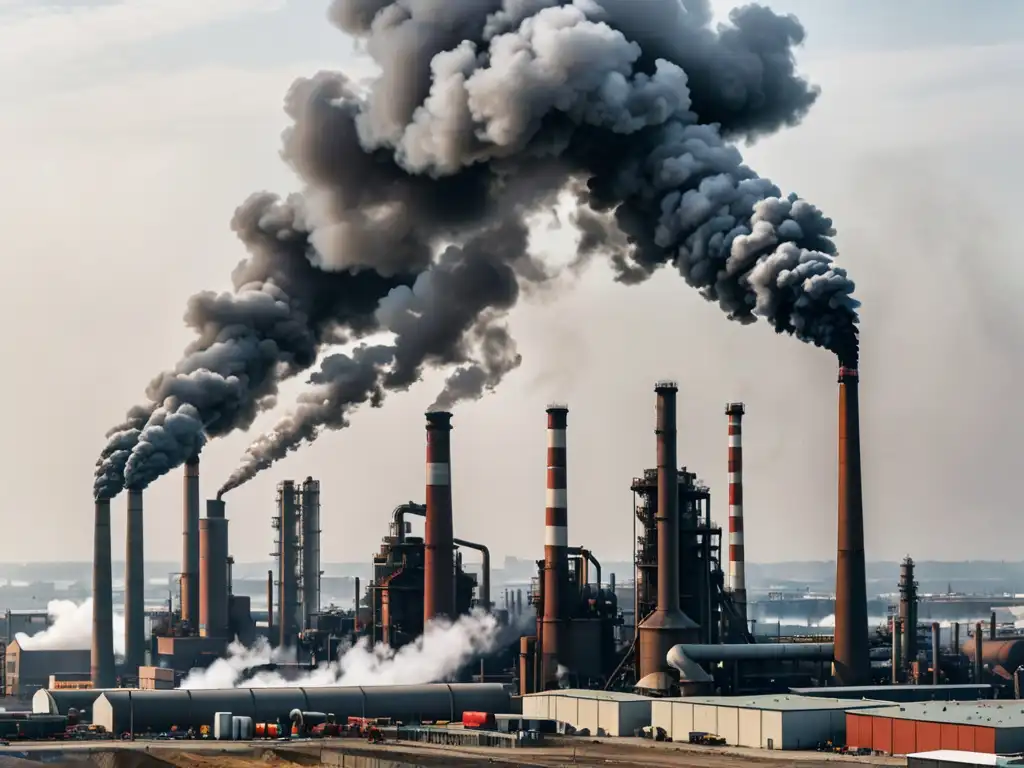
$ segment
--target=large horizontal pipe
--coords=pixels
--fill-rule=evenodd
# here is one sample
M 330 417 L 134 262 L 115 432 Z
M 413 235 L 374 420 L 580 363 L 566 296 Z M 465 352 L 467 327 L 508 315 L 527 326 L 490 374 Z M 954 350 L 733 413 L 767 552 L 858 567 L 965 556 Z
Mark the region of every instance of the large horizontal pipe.
M 832 661 L 835 648 L 832 643 L 766 643 L 764 644 L 724 644 L 714 645 L 692 644 L 680 644 L 673 647 L 668 653 L 668 662 L 674 666 L 672 659 L 683 655 L 693 661 L 702 662 L 713 662 L 755 660 L 799 660 Z
M 572 555 L 578 555 L 584 558 L 592 564 L 595 570 L 597 587 L 600 588 L 602 581 L 602 571 L 600 563 L 590 550 L 582 547 L 570 547 L 567 552 Z

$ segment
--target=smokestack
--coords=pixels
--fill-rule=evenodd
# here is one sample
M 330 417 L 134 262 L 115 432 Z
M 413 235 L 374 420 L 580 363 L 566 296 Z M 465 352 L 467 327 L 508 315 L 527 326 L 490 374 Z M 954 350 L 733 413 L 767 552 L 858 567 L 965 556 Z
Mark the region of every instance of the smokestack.
M 91 661 L 91 680 L 94 688 L 112 688 L 115 683 L 115 662 L 113 644 L 112 567 L 111 560 L 110 499 L 97 499 L 95 503 L 93 581 L 93 615 Z
M 305 626 L 312 627 L 311 617 L 320 611 L 320 581 L 321 577 L 320 560 L 320 483 L 311 477 L 307 477 L 302 486 L 301 497 L 301 540 L 302 562 L 302 598 Z
M 658 382 L 656 386 L 656 430 L 658 483 L 656 520 L 658 542 L 657 609 L 645 618 L 639 628 L 640 640 L 640 679 L 654 673 L 671 672 L 666 659 L 669 650 L 676 644 L 699 641 L 698 625 L 680 610 L 679 540 L 680 536 L 677 449 L 677 421 L 676 398 L 678 387 L 674 382 Z
M 858 369 L 841 364 L 839 371 L 838 530 L 834 656 L 834 674 L 841 685 L 865 685 L 870 683 L 870 669 L 862 492 L 859 420 Z M 907 625 L 905 632 L 916 632 L 916 627 Z
M 932 658 L 933 680 L 933 685 L 939 685 L 940 681 L 940 626 L 938 622 L 932 622 Z
M 273 570 L 268 570 L 266 598 L 267 606 L 267 639 L 273 641 L 274 611 L 274 585 Z
M 569 610 L 567 513 L 567 468 L 566 441 L 568 408 L 561 405 L 552 405 L 547 408 L 547 454 L 544 565 L 545 597 L 543 608 L 542 682 L 545 688 L 552 687 L 552 683 L 557 683 L 559 664 L 569 667 L 570 656 L 567 633 L 567 622 Z
M 229 630 L 228 566 L 228 522 L 225 516 L 225 502 L 219 500 L 208 500 L 206 518 L 200 520 L 199 534 L 200 552 L 200 575 L 199 632 L 202 637 L 227 638 Z
M 728 420 L 729 523 L 729 584 L 734 603 L 743 621 L 745 628 L 747 615 L 746 604 L 744 534 L 743 520 L 742 439 L 742 418 L 745 412 L 744 403 L 728 403 L 725 410 Z
M 993 611 L 990 616 L 989 637 L 990 640 L 995 640 L 997 637 L 997 630 L 996 613 Z
M 125 669 L 130 676 L 137 676 L 139 667 L 145 663 L 146 638 L 145 633 L 145 603 L 143 493 L 141 489 L 129 489 L 127 496 L 126 551 L 125 562 Z
M 516 615 L 523 615 L 523 589 L 517 589 L 515 597 L 515 611 Z
M 892 676 L 892 685 L 899 684 L 901 676 L 902 667 L 901 656 L 901 621 L 899 617 L 893 615 L 892 620 L 892 649 L 891 654 Z
M 279 645 L 290 646 L 294 644 L 302 624 L 299 585 L 299 524 L 294 481 L 287 480 L 279 483 L 277 498 L 278 516 L 275 522 L 278 528 L 278 550 L 276 554 L 279 566 L 278 585 L 278 615 Z
M 184 467 L 183 508 L 183 549 L 181 573 L 181 618 L 183 622 L 188 622 L 192 631 L 195 632 L 198 622 L 199 590 L 199 530 L 200 508 L 199 473 L 199 458 L 197 454 L 188 460 Z
M 977 684 L 981 683 L 983 666 L 983 645 L 982 622 L 977 622 L 975 628 L 975 645 L 974 649 L 975 653 L 974 666 L 974 682 Z
M 953 622 L 953 634 L 951 651 L 953 656 L 957 661 L 958 666 L 959 664 L 960 650 L 960 626 L 959 622 Z
M 354 584 L 354 627 L 357 631 L 359 628 L 359 616 L 361 596 L 361 582 L 359 577 L 355 577 Z
M 915 564 L 912 558 L 907 555 L 901 565 L 899 588 L 900 595 L 899 614 L 903 624 L 903 659 L 908 663 L 917 659 L 918 650 L 917 645 L 918 609 L 917 584 L 914 574 Z
M 452 413 L 443 411 L 426 412 L 426 499 L 424 585 L 424 624 L 439 615 L 454 619 L 455 612 L 453 600 L 454 584 L 453 553 L 454 555 L 450 462 L 451 458 L 450 437 Z

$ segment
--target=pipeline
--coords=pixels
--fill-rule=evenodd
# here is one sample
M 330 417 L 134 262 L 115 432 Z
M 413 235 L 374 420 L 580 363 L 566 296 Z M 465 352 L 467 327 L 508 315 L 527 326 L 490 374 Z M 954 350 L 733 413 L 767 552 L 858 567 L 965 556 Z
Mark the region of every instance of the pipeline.
M 602 582 L 602 569 L 600 563 L 590 550 L 582 547 L 569 547 L 566 552 L 570 555 L 574 555 L 583 557 L 593 566 L 596 574 L 597 589 L 599 590 Z

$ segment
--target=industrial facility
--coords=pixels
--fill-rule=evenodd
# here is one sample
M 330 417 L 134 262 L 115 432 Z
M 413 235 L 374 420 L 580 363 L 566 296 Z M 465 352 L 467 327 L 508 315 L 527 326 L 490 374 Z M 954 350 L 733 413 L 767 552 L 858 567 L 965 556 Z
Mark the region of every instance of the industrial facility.
M 833 634 L 767 636 L 753 632 L 745 568 L 742 402 L 726 403 L 722 456 L 728 468 L 728 526 L 714 520 L 711 489 L 677 457 L 677 383 L 663 380 L 655 385 L 655 466 L 637 473 L 630 482 L 635 547 L 632 604 L 621 605 L 614 574 L 605 579 L 599 554 L 571 534 L 567 470 L 571 447 L 568 406 L 554 403 L 546 409 L 544 549 L 528 589 L 507 589 L 493 601 L 490 548 L 456 536 L 452 498 L 452 413 L 427 412 L 424 498 L 394 506 L 367 584 L 356 579 L 351 609 L 322 605 L 321 528 L 324 518 L 319 480 L 280 481 L 271 518 L 276 568 L 266 575 L 266 619 L 257 621 L 248 597 L 233 594 L 227 506 L 221 497 L 209 500 L 200 516 L 200 461 L 195 455 L 184 467 L 180 594 L 145 630 L 142 492 L 129 488 L 126 496 L 125 655 L 115 660 L 112 635 L 110 501 L 95 503 L 93 648 L 88 656 L 6 647 L 6 691 L 32 698 L 39 717 L 82 717 L 113 732 L 198 728 L 227 711 L 236 717 L 281 723 L 296 711 L 419 722 L 501 716 L 578 733 L 612 737 L 644 733 L 656 738 L 777 750 L 818 748 L 822 744 L 893 754 L 941 749 L 993 752 L 1024 748 L 1019 708 L 992 698 L 1019 697 L 1024 637 L 999 635 L 995 619 L 969 627 L 921 622 L 914 560 L 908 556 L 892 579 L 898 598 L 883 625 L 869 626 L 860 467 L 858 372 L 846 365 L 839 368 L 838 531 Z M 291 651 L 294 662 L 266 664 L 289 680 L 339 657 L 357 640 L 397 649 L 418 639 L 433 619 L 453 620 L 476 611 L 493 614 L 502 629 L 498 643 L 443 684 L 419 686 L 248 689 L 242 690 L 173 690 L 185 675 L 224 656 L 230 642 L 262 642 Z M 462 561 L 465 549 L 481 553 L 481 573 L 470 573 Z M 87 680 L 80 679 L 88 657 L 92 663 Z

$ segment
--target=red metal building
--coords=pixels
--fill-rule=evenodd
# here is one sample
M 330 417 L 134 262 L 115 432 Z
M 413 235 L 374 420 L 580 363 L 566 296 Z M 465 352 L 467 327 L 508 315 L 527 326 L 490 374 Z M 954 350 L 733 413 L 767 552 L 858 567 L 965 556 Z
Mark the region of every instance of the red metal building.
M 884 754 L 899 755 L 940 750 L 955 750 L 994 754 L 1018 753 L 1024 750 L 1024 702 L 1009 700 L 993 700 L 978 702 L 923 702 L 846 714 L 846 744 L 852 748 L 864 748 Z

